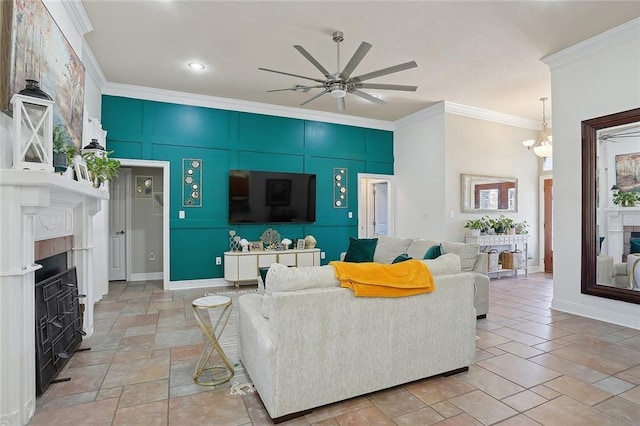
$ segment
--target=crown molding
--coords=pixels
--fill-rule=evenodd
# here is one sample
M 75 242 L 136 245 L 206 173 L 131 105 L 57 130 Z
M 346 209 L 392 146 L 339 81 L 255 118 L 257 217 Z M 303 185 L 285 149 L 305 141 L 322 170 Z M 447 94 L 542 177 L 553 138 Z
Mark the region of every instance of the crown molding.
M 94 29 L 85 9 L 80 0 L 60 0 L 60 1 L 70 18 L 77 32 L 81 35 L 85 34 L 92 31 Z
M 534 130 L 540 130 L 540 123 L 539 121 L 511 115 L 473 107 L 467 106 L 446 101 L 444 101 L 444 109 L 446 113 L 454 114 L 488 121 Z
M 428 107 L 423 109 L 404 117 L 399 119 L 394 122 L 394 130 L 396 130 L 421 122 L 433 117 L 443 114 L 445 111 L 445 101 L 439 101 Z
M 87 42 L 83 38 L 82 55 L 82 61 L 87 71 L 97 85 L 97 86 L 101 93 L 107 84 L 106 78 L 90 47 Z
M 431 106 L 395 121 L 395 129 L 399 129 L 444 113 L 453 114 L 488 121 L 534 130 L 540 130 L 540 122 L 538 121 L 511 115 L 463 105 L 445 101 L 440 101 Z
M 625 42 L 635 40 L 640 43 L 640 18 L 636 18 L 623 24 L 581 42 L 560 51 L 544 57 L 540 60 L 544 63 L 552 70 L 566 66 L 585 58 L 596 54 Z
M 107 82 L 102 91 L 103 95 L 109 95 L 164 102 L 229 110 L 300 119 L 332 123 L 383 130 L 394 130 L 393 122 L 325 112 L 307 110 L 299 108 L 286 107 L 249 101 L 179 92 L 175 91 Z

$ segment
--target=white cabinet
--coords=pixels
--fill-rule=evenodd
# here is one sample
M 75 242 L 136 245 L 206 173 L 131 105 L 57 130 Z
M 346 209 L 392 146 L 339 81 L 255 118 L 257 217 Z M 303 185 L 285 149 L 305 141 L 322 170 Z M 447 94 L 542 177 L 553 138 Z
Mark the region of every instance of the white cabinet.
M 320 265 L 320 249 L 316 248 L 312 249 L 273 251 L 237 252 L 224 252 L 224 276 L 225 280 L 230 281 L 237 285 L 241 282 L 248 281 L 256 281 L 259 274 L 259 268 L 265 268 L 274 263 L 280 263 L 289 266 L 297 267 L 306 266 L 316 266 Z
M 528 246 L 529 234 L 514 234 L 510 235 L 484 235 L 476 236 L 466 235 L 466 243 L 471 244 L 477 244 L 480 250 L 484 250 L 486 248 L 495 248 L 500 252 L 507 249 L 511 251 L 515 249 L 519 249 L 523 251 L 525 262 L 525 267 L 523 268 L 527 277 L 528 277 Z M 489 272 L 489 275 L 495 274 L 499 280 L 501 273 L 513 273 L 517 277 L 518 270 L 506 269 L 502 269 L 494 272 Z

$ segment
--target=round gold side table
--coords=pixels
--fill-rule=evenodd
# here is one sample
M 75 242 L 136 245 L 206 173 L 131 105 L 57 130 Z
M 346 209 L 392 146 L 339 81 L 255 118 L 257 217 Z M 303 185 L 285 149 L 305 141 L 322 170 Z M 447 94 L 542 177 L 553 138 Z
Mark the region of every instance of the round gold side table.
M 229 381 L 234 376 L 234 370 L 226 355 L 219 344 L 219 339 L 230 317 L 232 309 L 232 302 L 231 298 L 224 296 L 214 295 L 201 297 L 192 301 L 192 307 L 196 321 L 197 321 L 205 337 L 205 342 L 202 351 L 194 369 L 193 378 L 194 382 L 200 385 L 207 386 L 215 386 Z M 214 351 L 218 354 L 224 365 L 211 365 L 211 358 Z M 222 310 L 213 325 L 214 318 L 209 319 L 209 310 L 213 309 Z M 201 376 L 206 373 L 210 373 L 211 377 L 211 381 L 207 381 L 201 380 Z M 223 370 L 221 375 L 220 373 L 216 374 L 219 370 Z

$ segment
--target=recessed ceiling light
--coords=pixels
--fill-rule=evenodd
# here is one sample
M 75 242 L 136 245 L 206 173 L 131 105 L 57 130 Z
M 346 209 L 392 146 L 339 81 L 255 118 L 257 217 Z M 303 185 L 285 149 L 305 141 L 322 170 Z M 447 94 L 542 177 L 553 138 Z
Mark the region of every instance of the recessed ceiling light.
M 189 62 L 188 64 L 189 68 L 193 70 L 200 71 L 205 69 L 205 67 L 202 63 L 196 62 Z

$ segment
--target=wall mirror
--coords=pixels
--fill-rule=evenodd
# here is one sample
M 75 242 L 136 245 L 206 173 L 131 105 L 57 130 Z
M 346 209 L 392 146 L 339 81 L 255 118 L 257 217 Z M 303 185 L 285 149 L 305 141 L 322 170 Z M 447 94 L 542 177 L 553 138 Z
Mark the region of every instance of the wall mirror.
M 640 192 L 640 108 L 587 120 L 582 122 L 582 264 L 581 293 L 640 304 L 640 262 L 638 262 L 638 272 L 634 278 L 634 257 L 626 257 L 632 250 L 631 239 L 639 234 L 634 235 L 635 228 L 640 229 L 640 207 L 624 207 L 613 204 L 613 189 L 620 188 L 625 191 Z M 626 263 L 626 268 L 615 268 L 618 263 Z M 623 269 L 627 271 L 627 275 L 618 273 Z
M 463 212 L 517 212 L 517 178 L 461 174 L 461 206 Z

